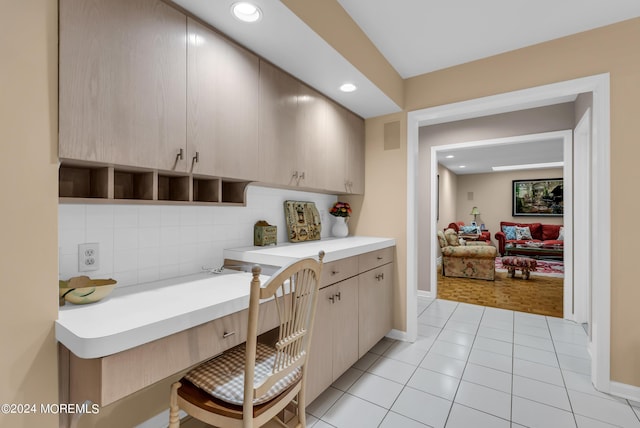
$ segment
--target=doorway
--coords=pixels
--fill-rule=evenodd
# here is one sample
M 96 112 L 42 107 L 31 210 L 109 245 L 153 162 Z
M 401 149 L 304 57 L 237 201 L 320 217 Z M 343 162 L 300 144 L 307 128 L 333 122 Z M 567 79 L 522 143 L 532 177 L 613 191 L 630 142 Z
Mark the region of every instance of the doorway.
M 438 180 L 434 176 L 438 170 L 438 153 L 443 152 L 449 152 L 453 150 L 459 153 L 459 149 L 490 148 L 500 148 L 509 145 L 525 145 L 533 143 L 537 145 L 548 143 L 559 143 L 562 147 L 564 191 L 564 200 L 569 202 L 564 204 L 563 223 L 565 230 L 563 264 L 564 262 L 564 279 L 562 308 L 565 319 L 575 320 L 573 307 L 575 299 L 573 283 L 573 206 L 571 202 L 573 198 L 573 145 L 572 130 L 567 130 L 517 136 L 465 142 L 452 144 L 430 146 L 431 174 L 431 182 Z M 433 267 L 430 271 L 431 297 L 437 297 L 437 269 Z M 436 242 L 437 226 L 432 226 L 429 242 Z M 431 194 L 431 205 L 439 204 L 439 196 L 437 191 Z M 436 250 L 434 245 L 432 252 L 432 259 L 435 259 Z M 585 193 L 581 188 L 575 193 Z M 578 288 L 580 292 L 585 291 Z
M 593 134 L 590 143 L 590 152 L 599 162 L 592 162 L 590 197 L 591 220 L 588 227 L 591 232 L 592 260 L 599 260 L 597 264 L 586 265 L 591 277 L 593 306 L 591 311 L 592 331 L 590 346 L 592 365 L 591 379 L 596 388 L 604 392 L 611 392 L 610 367 L 610 246 L 610 165 L 609 161 L 610 135 L 610 74 L 601 74 L 492 96 L 409 112 L 407 116 L 407 306 L 407 339 L 417 337 L 418 253 L 418 211 L 417 182 L 418 132 L 420 126 L 442 123 L 482 116 L 554 104 L 573 98 L 582 93 L 591 93 L 593 97 L 592 124 Z M 427 254 L 420 254 L 421 259 L 432 260 L 432 270 L 435 270 L 435 257 L 430 257 L 435 251 L 435 240 Z M 436 223 L 436 205 L 431 203 L 429 225 L 431 229 Z M 436 181 L 432 180 L 428 197 L 435 192 Z M 583 267 L 580 259 L 575 262 Z

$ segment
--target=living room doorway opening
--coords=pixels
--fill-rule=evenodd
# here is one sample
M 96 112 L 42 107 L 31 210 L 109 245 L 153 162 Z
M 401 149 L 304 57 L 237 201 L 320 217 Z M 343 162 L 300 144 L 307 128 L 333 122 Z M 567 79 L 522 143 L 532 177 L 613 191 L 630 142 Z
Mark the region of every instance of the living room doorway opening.
M 418 224 L 426 224 L 430 235 L 436 223 L 436 207 L 431 198 L 436 189 L 435 178 L 426 191 L 418 195 L 418 156 L 419 127 L 548 105 L 573 100 L 580 94 L 590 94 L 592 98 L 591 125 L 592 133 L 588 148 L 592 159 L 591 168 L 588 233 L 591 237 L 590 259 L 595 262 L 590 264 L 583 260 L 573 260 L 582 269 L 588 269 L 591 284 L 592 304 L 590 317 L 592 321 L 589 348 L 592 357 L 591 379 L 596 389 L 609 393 L 613 388 L 610 375 L 611 317 L 611 214 L 610 115 L 610 75 L 606 73 L 490 96 L 407 112 L 407 251 L 406 336 L 409 340 L 417 336 L 417 295 L 432 297 L 430 291 L 431 279 L 419 280 L 418 267 L 433 262 L 427 273 L 435 272 L 435 258 L 430 255 L 435 253 L 437 243 L 434 234 L 430 248 L 418 249 Z M 426 203 L 430 214 L 427 218 L 420 218 L 418 208 L 421 203 Z M 584 214 L 577 211 L 576 217 Z
M 443 218 L 447 198 L 457 199 L 457 211 L 470 211 L 471 206 L 484 206 L 482 221 L 492 240 L 489 244 L 498 247 L 498 256 L 505 255 L 505 249 L 496 242 L 495 237 L 502 221 L 517 222 L 518 218 L 512 217 L 511 192 L 512 178 L 539 176 L 549 178 L 557 176 L 563 178 L 563 213 L 559 218 L 563 228 L 564 242 L 562 249 L 550 248 L 548 256 L 560 255 L 561 263 L 542 260 L 537 260 L 541 274 L 549 276 L 544 280 L 536 274 L 532 279 L 538 279 L 541 287 L 533 291 L 517 282 L 504 277 L 505 273 L 497 273 L 496 278 L 498 289 L 496 307 L 568 318 L 572 319 L 574 297 L 573 276 L 573 214 L 572 129 L 568 130 L 430 146 L 431 171 L 440 171 L 438 164 L 448 156 L 454 156 L 448 163 L 460 184 L 464 177 L 474 177 L 470 189 L 463 185 L 459 186 L 457 198 L 450 191 L 446 194 L 438 189 L 432 197 L 432 203 L 437 204 L 437 225 L 432 231 L 443 230 L 447 224 L 467 218 L 461 215 L 456 218 Z M 448 293 L 455 301 L 457 294 L 467 301 L 485 304 L 495 296 L 486 288 L 493 283 L 482 279 L 469 279 L 449 278 L 447 285 L 461 285 Z M 554 153 L 540 154 L 537 159 L 562 163 L 561 167 L 549 165 L 543 168 L 540 161 L 535 163 L 536 151 L 545 150 Z M 499 164 L 520 166 L 507 172 L 492 171 L 490 165 Z M 431 293 L 433 297 L 438 296 L 438 279 L 444 279 L 434 272 Z M 520 221 L 526 223 L 545 223 L 545 217 L 529 216 Z M 547 249 L 524 248 L 523 253 L 532 252 L 537 257 Z M 535 300 L 534 302 L 519 301 L 517 292 L 527 293 L 524 297 Z M 467 161 L 463 172 L 458 165 L 464 157 Z M 563 282 L 556 278 L 561 267 L 563 272 Z M 547 222 L 559 223 L 556 217 L 547 217 Z M 474 174 L 470 175 L 464 174 L 472 167 Z M 500 298 L 511 299 L 500 304 Z M 519 250 L 510 249 L 517 255 Z M 499 268 L 500 256 L 496 259 Z M 479 161 L 478 156 L 487 157 Z M 456 164 L 453 159 L 461 159 Z M 549 270 L 555 273 L 542 273 Z M 486 185 L 491 189 L 482 189 Z M 431 257 L 438 257 L 434 252 Z M 534 165 L 538 167 L 525 169 Z

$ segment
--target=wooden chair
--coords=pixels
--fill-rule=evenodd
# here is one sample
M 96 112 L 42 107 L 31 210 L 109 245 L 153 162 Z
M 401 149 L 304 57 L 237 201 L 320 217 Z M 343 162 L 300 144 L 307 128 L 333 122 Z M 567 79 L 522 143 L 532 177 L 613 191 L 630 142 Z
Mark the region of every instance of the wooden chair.
M 181 408 L 193 417 L 216 427 L 259 427 L 273 419 L 281 425 L 286 426 L 278 417 L 290 403 L 296 405 L 298 417 L 297 428 L 306 428 L 305 405 L 306 365 L 314 322 L 324 252 L 320 251 L 317 261 L 312 258 L 302 259 L 280 269 L 261 286 L 259 276 L 261 271 L 259 266 L 253 267 L 250 296 L 247 341 L 196 367 L 171 387 L 169 428 L 177 428 L 180 424 L 178 412 Z M 280 325 L 277 341 L 273 347 L 257 342 L 260 300 L 275 298 Z

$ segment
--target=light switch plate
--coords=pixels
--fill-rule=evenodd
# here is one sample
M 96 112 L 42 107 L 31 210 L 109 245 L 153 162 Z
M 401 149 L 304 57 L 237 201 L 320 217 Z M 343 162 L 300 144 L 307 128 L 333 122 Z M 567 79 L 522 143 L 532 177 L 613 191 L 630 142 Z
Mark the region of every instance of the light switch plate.
M 95 271 L 99 269 L 99 243 L 87 243 L 83 244 L 78 244 L 78 271 L 80 272 Z

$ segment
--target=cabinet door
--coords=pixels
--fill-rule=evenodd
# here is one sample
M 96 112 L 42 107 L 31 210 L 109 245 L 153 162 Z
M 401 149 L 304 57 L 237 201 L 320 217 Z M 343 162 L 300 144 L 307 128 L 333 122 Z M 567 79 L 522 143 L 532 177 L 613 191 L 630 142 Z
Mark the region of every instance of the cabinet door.
M 346 145 L 345 180 L 345 185 L 347 193 L 358 194 L 364 194 L 365 164 L 365 157 L 364 120 L 353 113 L 346 111 L 346 122 L 348 137 Z
M 361 357 L 365 354 L 383 337 L 392 329 L 393 287 L 393 264 L 390 263 L 363 273 L 359 275 L 359 356 Z
M 333 381 L 338 378 L 358 360 L 358 310 L 359 306 L 358 297 L 358 278 L 354 277 L 335 284 L 335 299 L 333 317 L 334 336 L 333 345 Z
M 298 99 L 301 89 L 301 83 L 276 67 L 264 61 L 260 61 L 260 107 L 259 130 L 259 147 L 260 153 L 259 178 L 262 182 L 288 186 L 298 185 L 293 173 L 302 168 L 298 136 Z
M 307 403 L 309 403 L 330 386 L 333 381 L 333 327 L 333 300 L 329 300 L 335 293 L 335 286 L 330 286 L 320 290 L 318 300 L 315 318 L 307 370 L 306 390 L 307 396 Z
M 298 186 L 320 190 L 324 189 L 324 182 L 327 172 L 327 152 L 324 147 L 326 130 L 326 121 L 328 102 L 326 98 L 316 91 L 304 85 L 301 85 L 298 100 L 297 143 L 300 147 L 297 170 L 304 172 L 304 178 L 299 180 Z
M 186 19 L 184 15 L 162 2 L 154 0 L 60 0 L 59 118 L 59 154 L 61 158 L 184 171 L 186 162 L 176 162 L 176 154 L 185 147 L 186 123 L 185 115 L 186 67 Z
M 322 140 L 321 143 L 322 152 L 320 157 L 322 170 L 320 184 L 322 189 L 341 193 L 345 193 L 346 146 L 349 136 L 349 132 L 346 119 L 347 115 L 347 110 L 333 102 L 327 100 L 326 115 L 325 120 L 326 124 L 321 135 Z
M 259 62 L 258 57 L 234 44 L 212 30 L 189 18 L 188 28 L 187 127 L 188 167 L 192 172 L 223 177 L 253 180 L 258 179 L 258 109 L 259 87 Z M 192 161 L 198 153 L 198 162 Z

